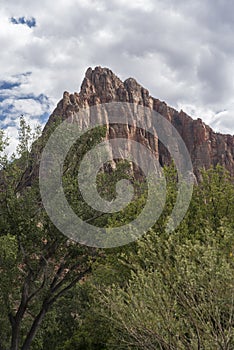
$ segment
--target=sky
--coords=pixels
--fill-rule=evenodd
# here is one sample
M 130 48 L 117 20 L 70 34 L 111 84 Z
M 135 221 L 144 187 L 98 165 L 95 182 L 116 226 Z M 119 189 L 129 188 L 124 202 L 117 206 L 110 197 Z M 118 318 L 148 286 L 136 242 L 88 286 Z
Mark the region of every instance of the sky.
M 10 139 L 9 152 L 13 151 L 17 143 L 17 132 L 20 116 L 24 115 L 30 126 L 44 125 L 65 90 L 71 92 L 79 91 L 87 67 L 103 66 L 110 69 L 123 80 L 132 77 L 149 90 L 151 95 L 164 101 L 178 110 L 182 109 L 194 118 L 201 118 L 217 132 L 234 134 L 234 2 L 230 0 L 131 0 L 59 0 L 55 2 L 50 0 L 33 1 L 29 0 L 14 0 L 8 1 L 0 0 L 0 44 L 1 48 L 0 63 L 0 127 L 5 129 Z

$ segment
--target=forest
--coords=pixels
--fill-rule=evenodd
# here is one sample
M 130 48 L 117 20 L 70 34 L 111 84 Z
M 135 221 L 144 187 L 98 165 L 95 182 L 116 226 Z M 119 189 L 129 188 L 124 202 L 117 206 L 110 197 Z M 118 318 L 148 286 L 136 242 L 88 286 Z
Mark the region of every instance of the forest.
M 160 217 L 152 228 L 139 239 L 125 246 L 107 249 L 88 247 L 68 239 L 52 223 L 43 208 L 37 178 L 28 186 L 21 186 L 25 172 L 35 161 L 35 149 L 39 152 L 45 141 L 38 131 L 33 133 L 22 117 L 17 154 L 8 159 L 4 151 L 7 141 L 2 130 L 0 137 L 0 277 L 0 350 L 103 350 L 126 349 L 197 350 L 234 350 L 234 181 L 226 170 L 220 166 L 205 170 L 201 169 L 201 180 L 194 185 L 193 194 L 188 211 L 177 229 L 171 233 L 166 232 L 166 225 L 176 199 L 177 189 L 177 174 L 173 165 L 163 167 L 167 183 L 166 205 Z M 75 145 L 66 161 L 63 180 L 66 195 L 76 214 L 100 227 L 113 227 L 132 220 L 144 207 L 147 194 L 144 183 L 134 183 L 136 194 L 133 201 L 122 211 L 116 214 L 95 215 L 93 211 L 85 207 L 77 186 L 75 169 L 81 156 L 101 138 L 103 130 L 99 130 L 92 139 L 87 137 Z M 119 162 L 116 172 L 101 172 L 96 180 L 101 193 L 107 199 L 115 196 L 115 183 L 119 176 L 133 179 L 126 162 Z M 30 145 L 33 140 L 34 154 Z

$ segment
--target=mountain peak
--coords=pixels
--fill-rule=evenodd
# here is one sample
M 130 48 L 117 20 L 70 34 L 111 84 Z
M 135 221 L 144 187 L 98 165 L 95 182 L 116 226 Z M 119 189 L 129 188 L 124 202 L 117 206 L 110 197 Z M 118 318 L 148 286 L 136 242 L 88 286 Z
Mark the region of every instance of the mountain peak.
M 116 92 L 120 86 L 123 86 L 123 82 L 109 69 L 98 66 L 93 69 L 90 66 L 86 71 L 84 79 L 81 86 L 80 95 L 85 96 L 96 96 L 106 100 L 104 101 L 109 103 L 110 99 L 115 99 Z
M 116 82 L 120 83 L 121 81 L 109 68 L 98 66 L 96 66 L 93 70 L 90 66 L 86 71 L 84 80 L 89 80 L 93 85 L 97 85 L 106 81 L 112 82 Z
M 90 67 L 86 70 L 85 77 L 86 78 L 90 80 L 93 80 L 94 77 L 98 75 L 98 76 L 102 75 L 107 76 L 107 75 L 111 76 L 111 75 L 116 77 L 117 78 L 115 74 L 108 68 L 106 67 L 97 66 L 93 69 L 94 68 Z
M 150 96 L 149 92 L 137 82 L 134 78 L 130 77 L 123 82 L 108 68 L 98 66 L 94 68 L 88 67 L 79 93 L 70 94 L 65 92 L 63 98 L 60 102 L 47 123 L 46 130 L 52 121 L 61 116 L 63 120 L 69 117 L 74 116 L 79 112 L 80 108 L 101 104 L 113 102 L 121 102 L 134 103 L 151 108 L 160 114 L 173 124 L 183 139 L 189 151 L 193 164 L 195 173 L 198 177 L 200 168 L 209 168 L 218 164 L 222 165 L 234 176 L 234 137 L 230 135 L 224 135 L 216 133 L 200 119 L 194 120 L 182 111 L 179 112 L 169 106 L 164 102 Z M 168 153 L 158 141 L 157 138 L 153 140 L 149 136 L 145 135 L 145 140 L 141 139 L 137 130 L 132 130 L 131 135 L 126 134 L 125 129 L 110 126 L 109 134 L 107 138 L 119 137 L 124 135 L 127 138 L 131 138 L 149 145 L 158 156 L 161 164 L 167 164 L 171 161 Z

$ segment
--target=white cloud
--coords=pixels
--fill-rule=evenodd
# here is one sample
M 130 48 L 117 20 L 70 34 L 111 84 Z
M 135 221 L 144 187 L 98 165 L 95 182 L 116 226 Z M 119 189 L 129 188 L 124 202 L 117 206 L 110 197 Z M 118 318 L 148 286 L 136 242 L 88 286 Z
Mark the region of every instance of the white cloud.
M 227 133 L 234 135 L 234 127 L 233 123 L 234 107 L 232 110 L 224 111 L 220 112 L 216 114 L 215 115 L 210 122 L 210 124 L 213 129 L 222 133 L 229 134 Z
M 234 49 L 232 44 L 234 31 L 234 4 L 226 0 L 219 1 L 203 0 L 192 1 L 188 0 L 138 0 L 134 1 L 112 0 L 59 0 L 55 3 L 50 1 L 13 0 L 3 3 L 0 16 L 1 25 L 0 38 L 1 51 L 0 80 L 11 82 L 20 82 L 20 86 L 1 91 L 6 103 L 13 104 L 9 119 L 12 123 L 19 113 L 32 116 L 30 121 L 39 120 L 39 114 L 48 111 L 48 103 L 53 107 L 61 97 L 64 90 L 72 92 L 79 90 L 87 66 L 103 65 L 110 68 L 123 79 L 132 76 L 148 89 L 152 95 L 165 101 L 174 107 L 183 109 L 194 117 L 198 115 L 218 131 L 234 133 L 234 87 L 233 83 L 234 63 Z M 18 17 L 36 18 L 36 27 L 29 28 L 25 25 L 16 25 L 10 22 L 10 17 Z M 48 96 L 50 102 L 41 102 L 29 96 L 37 96 L 41 94 Z M 25 76 L 13 76 L 25 72 L 32 72 Z M 21 97 L 29 95 L 28 99 L 24 101 Z

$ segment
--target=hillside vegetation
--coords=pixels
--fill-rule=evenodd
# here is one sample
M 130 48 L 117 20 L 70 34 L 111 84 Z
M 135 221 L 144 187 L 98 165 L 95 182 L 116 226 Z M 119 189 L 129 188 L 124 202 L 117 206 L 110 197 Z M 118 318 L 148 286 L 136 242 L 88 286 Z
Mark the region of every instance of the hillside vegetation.
M 0 350 L 111 350 L 115 349 L 212 350 L 216 349 L 229 350 L 234 349 L 234 183 L 226 170 L 219 166 L 202 172 L 202 181 L 194 187 L 193 196 L 186 216 L 177 229 L 169 235 L 165 228 L 176 198 L 177 189 L 176 172 L 173 166 L 164 168 L 167 184 L 167 200 L 163 213 L 153 227 L 138 240 L 126 246 L 103 250 L 89 247 L 73 242 L 59 232 L 49 219 L 41 203 L 38 181 L 19 191 L 19 184 L 25 171 L 34 160 L 30 156 L 29 141 L 32 135 L 30 129 L 22 120 L 17 158 L 9 160 L 4 154 L 5 140 L 2 132 L 1 139 L 0 243 Z M 74 210 L 80 217 L 102 227 L 114 226 L 129 222 L 138 215 L 145 203 L 147 194 L 143 183 L 135 183 L 136 193 L 134 201 L 122 212 L 110 215 L 97 215 L 86 207 L 78 190 L 73 157 L 67 160 L 63 181 L 66 195 Z M 120 162 L 116 171 L 111 173 L 99 173 L 98 180 L 101 194 L 109 199 L 115 196 L 115 184 L 117 176 L 124 176 L 133 180 L 126 164 Z M 80 155 L 87 151 L 88 143 L 76 144 L 72 151 Z M 96 141 L 103 135 L 101 130 L 95 135 Z

